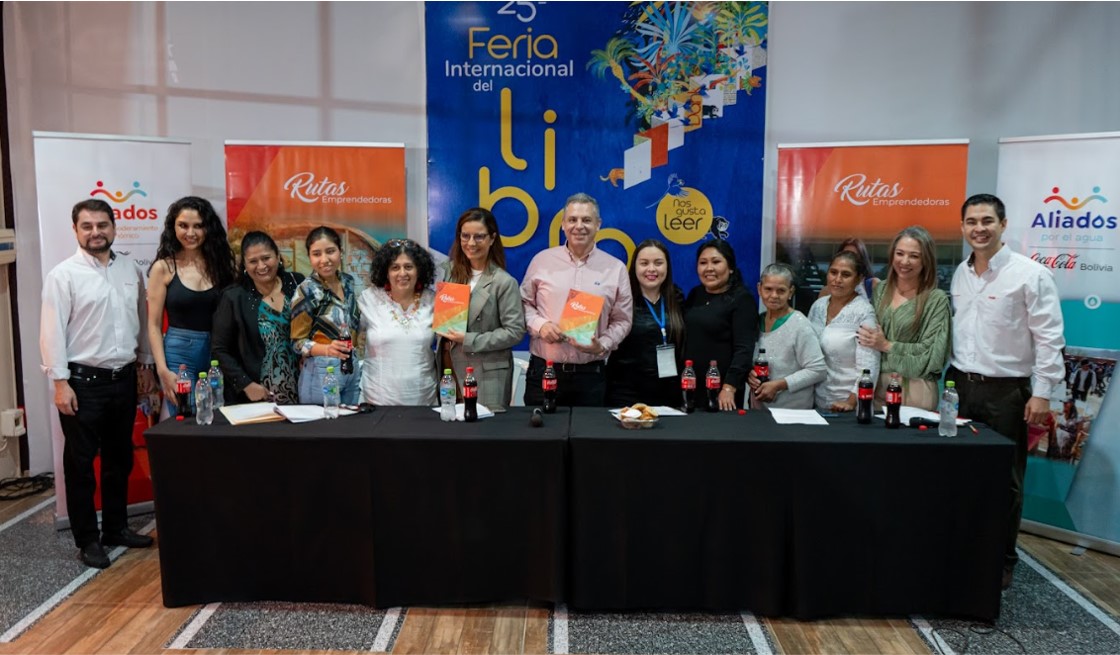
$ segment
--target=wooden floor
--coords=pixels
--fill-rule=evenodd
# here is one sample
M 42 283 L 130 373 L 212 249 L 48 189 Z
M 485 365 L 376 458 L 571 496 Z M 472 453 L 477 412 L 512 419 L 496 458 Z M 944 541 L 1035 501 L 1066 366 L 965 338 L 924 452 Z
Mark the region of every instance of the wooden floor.
M 194 655 L 236 655 L 292 653 L 296 651 L 207 649 L 172 650 L 162 648 L 191 616 L 195 607 L 167 609 L 161 603 L 157 549 L 129 551 L 111 567 L 70 597 L 12 643 L 0 644 L 0 655 L 16 654 L 111 653 L 148 653 Z M 538 608 L 501 606 L 488 608 L 456 609 L 409 608 L 392 653 L 524 653 L 547 653 L 548 611 Z M 906 620 L 852 618 L 810 622 L 781 619 L 763 621 L 777 641 L 777 652 L 793 655 L 816 653 L 930 653 L 924 642 Z M 1072 587 L 1120 617 L 1120 558 L 1091 551 L 1077 557 L 1069 545 L 1023 533 L 1019 546 L 1062 576 Z M 48 495 L 16 501 L 0 502 L 0 524 L 43 501 Z M 317 651 L 337 655 L 347 651 Z

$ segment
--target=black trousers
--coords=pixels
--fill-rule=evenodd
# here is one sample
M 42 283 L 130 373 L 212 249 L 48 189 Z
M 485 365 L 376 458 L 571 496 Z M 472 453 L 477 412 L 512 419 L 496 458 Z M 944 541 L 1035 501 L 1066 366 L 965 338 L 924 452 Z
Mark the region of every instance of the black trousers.
M 600 407 L 604 406 L 606 387 L 606 362 L 596 362 L 591 364 L 573 365 L 554 363 L 557 379 L 558 406 L 566 407 L 579 406 L 587 406 Z M 526 375 L 524 401 L 526 407 L 539 406 L 543 403 L 542 377 L 547 364 L 542 358 L 531 355 Z
M 75 544 L 80 548 L 99 539 L 94 497 L 96 486 L 93 461 L 100 451 L 101 467 L 102 528 L 105 533 L 115 533 L 127 527 L 127 486 L 133 463 L 132 432 L 136 414 L 137 394 L 137 375 L 134 367 L 118 380 L 88 380 L 72 373 L 69 383 L 77 398 L 78 410 L 74 416 L 59 414 L 65 439 L 63 457 L 67 508 Z
M 1012 502 L 1007 517 L 1007 547 L 1005 561 L 1005 569 L 1013 568 L 1019 559 L 1015 547 L 1020 524 L 1023 504 L 1023 492 L 1027 453 L 1027 424 L 1024 418 L 1025 407 L 1032 394 L 1029 378 L 970 379 L 968 375 L 951 366 L 946 373 L 946 380 L 954 381 L 960 398 L 959 415 L 986 424 L 1015 443 L 1015 451 L 1011 475 Z

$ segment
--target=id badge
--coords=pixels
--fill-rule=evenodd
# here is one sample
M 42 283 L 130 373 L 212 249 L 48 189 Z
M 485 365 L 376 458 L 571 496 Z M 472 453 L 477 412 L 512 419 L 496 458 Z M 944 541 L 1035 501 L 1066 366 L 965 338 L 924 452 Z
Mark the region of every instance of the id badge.
M 672 344 L 664 344 L 656 346 L 656 358 L 659 378 L 677 377 L 678 374 L 675 353 L 675 346 Z

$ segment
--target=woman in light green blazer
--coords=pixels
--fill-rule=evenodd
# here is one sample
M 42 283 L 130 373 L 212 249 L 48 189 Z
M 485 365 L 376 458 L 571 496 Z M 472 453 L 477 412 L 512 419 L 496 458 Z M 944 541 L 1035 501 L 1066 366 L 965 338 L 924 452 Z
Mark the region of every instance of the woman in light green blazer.
M 444 276 L 445 281 L 471 285 L 466 333 L 451 331 L 439 340 L 440 368 L 452 368 L 460 389 L 468 366 L 473 367 L 478 384 L 478 402 L 495 412 L 506 411 L 510 400 L 514 375 L 512 348 L 522 340 L 526 327 L 518 283 L 505 271 L 505 258 L 497 221 L 489 209 L 473 208 L 463 213 L 458 220 Z

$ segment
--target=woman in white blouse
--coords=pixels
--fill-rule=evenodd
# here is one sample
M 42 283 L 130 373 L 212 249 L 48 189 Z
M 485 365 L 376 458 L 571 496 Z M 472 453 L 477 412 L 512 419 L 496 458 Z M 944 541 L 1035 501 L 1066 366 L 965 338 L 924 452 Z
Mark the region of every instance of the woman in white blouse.
M 435 404 L 437 395 L 433 324 L 434 292 L 431 287 L 434 277 L 434 264 L 426 250 L 410 240 L 393 239 L 385 243 L 374 256 L 371 273 L 372 286 L 364 291 L 359 299 L 362 328 L 366 341 L 361 383 L 362 401 L 378 405 L 414 406 Z
M 862 326 L 873 328 L 877 326 L 874 309 L 870 303 L 856 292 L 863 279 L 859 258 L 851 252 L 841 251 L 834 256 L 827 273 L 828 295 L 817 300 L 811 307 L 808 317 L 818 335 L 825 360 L 827 372 L 825 380 L 816 386 L 815 401 L 818 409 L 824 411 L 845 412 L 853 410 L 857 405 L 858 382 L 863 369 L 869 369 L 872 381 L 878 379 L 880 353 L 874 349 L 859 345 L 857 339 L 858 329 Z

